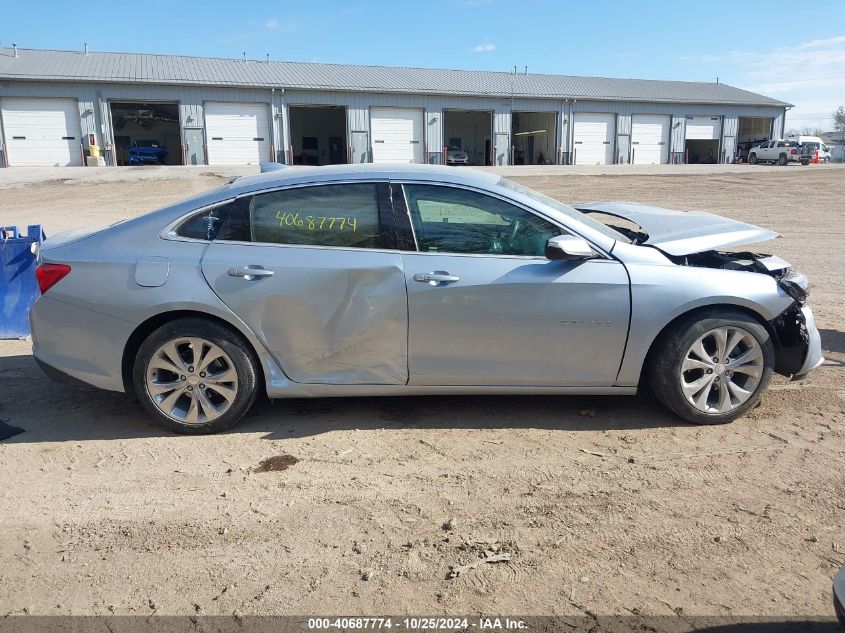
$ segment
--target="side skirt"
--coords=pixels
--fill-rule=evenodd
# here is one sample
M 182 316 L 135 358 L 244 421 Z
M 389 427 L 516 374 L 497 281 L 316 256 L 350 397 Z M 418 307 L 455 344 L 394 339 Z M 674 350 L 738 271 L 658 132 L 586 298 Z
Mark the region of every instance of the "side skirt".
M 638 387 L 593 387 L 589 386 L 567 387 L 532 386 L 442 386 L 376 385 L 346 385 L 283 383 L 276 382 L 268 385 L 267 391 L 270 398 L 299 398 L 403 396 L 442 395 L 636 395 Z

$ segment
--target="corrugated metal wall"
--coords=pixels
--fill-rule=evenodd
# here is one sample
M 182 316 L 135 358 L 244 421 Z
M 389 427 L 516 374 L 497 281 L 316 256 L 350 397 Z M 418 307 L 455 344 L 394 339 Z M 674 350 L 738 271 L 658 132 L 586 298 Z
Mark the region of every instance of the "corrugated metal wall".
M 617 114 L 617 133 L 616 150 L 617 162 L 630 163 L 630 147 L 631 119 L 633 114 L 663 114 L 672 116 L 670 155 L 675 162 L 683 162 L 687 115 L 712 116 L 719 116 L 723 117 L 722 144 L 722 157 L 725 162 L 732 162 L 736 151 L 735 138 L 737 131 L 737 122 L 739 117 L 771 117 L 775 119 L 774 129 L 776 134 L 782 133 L 785 110 L 778 107 L 717 105 L 630 103 L 618 103 L 579 101 L 572 106 L 572 112 L 604 112 Z M 564 134 L 563 138 L 565 142 L 562 147 L 564 156 L 568 158 L 571 150 L 571 134 Z
M 511 111 L 557 112 L 559 134 L 556 162 L 568 164 L 572 149 L 572 120 L 575 112 L 601 112 L 617 114 L 615 154 L 618 162 L 630 162 L 631 115 L 650 113 L 672 115 L 672 126 L 670 155 L 675 160 L 683 160 L 686 115 L 723 116 L 722 156 L 728 163 L 733 161 L 738 116 L 773 117 L 774 134 L 783 134 L 785 109 L 777 107 L 694 105 L 573 101 L 565 100 L 418 95 L 267 89 L 46 82 L 11 82 L 0 90 L 0 96 L 37 97 L 72 97 L 78 100 L 83 134 L 95 133 L 98 144 L 105 147 L 113 142 L 108 103 L 112 100 L 169 101 L 178 103 L 182 127 L 204 127 L 203 104 L 208 101 L 267 103 L 271 113 L 272 139 L 278 160 L 285 160 L 290 142 L 288 105 L 337 105 L 346 107 L 348 123 L 348 145 L 352 151 L 353 163 L 369 160 L 370 107 L 379 106 L 422 108 L 425 112 L 426 130 L 425 139 L 428 162 L 442 163 L 443 109 L 487 110 L 493 112 L 493 138 L 496 164 L 509 164 L 511 160 Z

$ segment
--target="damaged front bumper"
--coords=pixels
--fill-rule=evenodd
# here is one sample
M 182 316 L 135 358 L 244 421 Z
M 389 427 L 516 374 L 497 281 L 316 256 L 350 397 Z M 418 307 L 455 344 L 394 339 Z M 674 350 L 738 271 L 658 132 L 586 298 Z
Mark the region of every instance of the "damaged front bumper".
M 824 362 L 821 350 L 821 342 L 812 311 L 809 307 L 797 302 L 771 322 L 775 335 L 777 346 L 776 372 L 786 376 L 791 376 L 792 380 L 801 379 Z

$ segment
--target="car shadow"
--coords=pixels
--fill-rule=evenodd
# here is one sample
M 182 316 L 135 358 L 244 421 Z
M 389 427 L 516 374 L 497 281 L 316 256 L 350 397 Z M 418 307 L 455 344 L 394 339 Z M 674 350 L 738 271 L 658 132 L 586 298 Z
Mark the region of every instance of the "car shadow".
M 265 439 L 301 438 L 339 430 L 412 429 L 544 429 L 565 431 L 624 430 L 685 426 L 685 422 L 667 411 L 648 394 L 636 396 L 430 396 L 259 400 L 242 422 L 225 433 L 266 433 Z M 0 420 L 24 429 L 24 433 L 2 440 L 5 444 L 43 442 L 126 439 L 174 435 L 153 422 L 132 395 L 104 391 L 93 388 L 53 382 L 42 373 L 29 355 L 0 357 Z
M 835 353 L 845 353 L 845 332 L 838 330 L 821 328 L 819 331 L 821 338 L 822 347 L 824 351 Z

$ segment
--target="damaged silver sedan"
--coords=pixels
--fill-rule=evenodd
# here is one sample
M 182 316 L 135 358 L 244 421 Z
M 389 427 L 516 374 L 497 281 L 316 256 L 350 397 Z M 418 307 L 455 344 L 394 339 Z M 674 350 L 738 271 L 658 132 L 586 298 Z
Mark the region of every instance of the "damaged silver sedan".
M 44 242 L 37 271 L 42 294 L 31 311 L 34 357 L 50 376 L 135 394 L 154 419 L 179 432 L 219 432 L 240 420 L 262 391 L 271 398 L 451 394 L 633 394 L 648 384 L 662 403 L 686 421 L 705 424 L 730 422 L 756 406 L 774 371 L 798 379 L 822 363 L 820 340 L 807 299 L 808 281 L 777 257 L 729 249 L 777 237 L 772 231 L 706 213 L 684 213 L 622 202 L 569 206 L 487 172 L 407 165 L 361 165 L 289 169 L 238 179 L 217 190 L 102 230 L 67 233 Z

